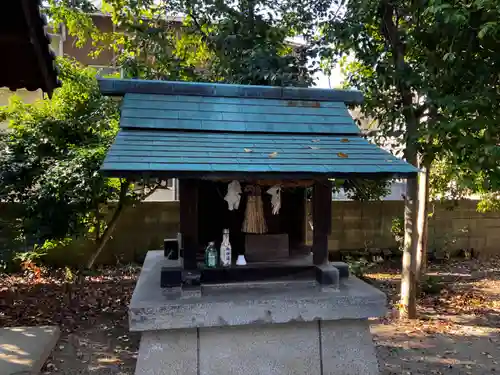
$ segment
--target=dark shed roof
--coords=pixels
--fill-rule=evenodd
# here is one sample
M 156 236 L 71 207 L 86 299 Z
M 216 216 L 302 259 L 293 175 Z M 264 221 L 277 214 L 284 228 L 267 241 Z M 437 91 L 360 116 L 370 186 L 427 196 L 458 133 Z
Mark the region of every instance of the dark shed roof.
M 54 63 L 54 55 L 50 49 L 50 39 L 44 29 L 46 21 L 40 12 L 40 0 L 9 0 L 2 3 L 2 14 L 0 24 L 0 48 L 2 55 L 0 62 L 0 87 L 7 87 L 12 90 L 25 88 L 31 91 L 40 89 L 50 94 L 59 84 L 57 77 L 57 70 Z

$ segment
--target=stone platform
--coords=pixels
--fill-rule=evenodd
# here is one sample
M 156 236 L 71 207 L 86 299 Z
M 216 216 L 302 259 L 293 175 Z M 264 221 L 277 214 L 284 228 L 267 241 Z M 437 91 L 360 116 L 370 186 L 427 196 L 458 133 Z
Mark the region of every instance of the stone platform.
M 143 332 L 135 375 L 197 375 L 257 375 L 299 375 L 337 375 L 378 374 L 378 365 L 366 318 L 382 316 L 386 311 L 386 298 L 383 293 L 354 277 L 342 279 L 338 288 L 323 287 L 314 280 L 278 281 L 202 286 L 200 295 L 191 295 L 160 288 L 161 267 L 171 266 L 173 261 L 165 259 L 161 250 L 148 253 L 130 305 L 129 314 L 130 330 Z
M 38 374 L 57 342 L 60 335 L 60 329 L 56 326 L 36 326 L 34 327 L 9 327 L 0 329 L 0 375 Z

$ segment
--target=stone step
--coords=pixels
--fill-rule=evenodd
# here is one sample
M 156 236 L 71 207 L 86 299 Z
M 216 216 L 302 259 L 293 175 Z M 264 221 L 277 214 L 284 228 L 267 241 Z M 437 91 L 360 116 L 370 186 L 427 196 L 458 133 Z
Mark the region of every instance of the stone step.
M 0 329 L 0 375 L 38 374 L 57 342 L 61 333 L 57 326 L 39 326 L 37 327 L 12 327 Z

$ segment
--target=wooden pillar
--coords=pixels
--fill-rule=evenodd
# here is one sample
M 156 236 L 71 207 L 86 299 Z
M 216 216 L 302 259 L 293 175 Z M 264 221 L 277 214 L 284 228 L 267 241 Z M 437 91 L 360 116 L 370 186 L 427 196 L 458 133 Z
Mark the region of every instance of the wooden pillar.
M 331 182 L 327 180 L 325 181 L 316 181 L 313 187 L 312 206 L 313 213 L 313 264 L 318 265 L 328 262 L 328 237 L 331 232 L 331 223 L 332 193 Z
M 192 179 L 180 179 L 179 182 L 180 218 L 180 231 L 182 235 L 183 257 L 184 269 L 189 270 L 193 270 L 197 268 L 197 263 L 196 259 L 198 248 L 198 242 L 199 238 L 198 233 L 198 197 L 199 181 Z

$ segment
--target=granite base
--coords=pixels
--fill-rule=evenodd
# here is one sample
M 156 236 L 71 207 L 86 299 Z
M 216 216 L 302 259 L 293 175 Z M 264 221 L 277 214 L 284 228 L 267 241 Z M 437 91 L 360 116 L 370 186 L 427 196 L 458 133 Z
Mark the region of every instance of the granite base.
M 129 308 L 130 330 L 143 332 L 135 375 L 179 375 L 259 375 L 331 375 L 378 374 L 378 365 L 366 318 L 382 316 L 386 313 L 386 298 L 383 293 L 354 277 L 341 279 L 337 288 L 325 288 L 315 280 L 271 281 L 201 286 L 199 293 L 187 294 L 160 288 L 161 267 L 172 266 L 173 261 L 165 259 L 162 251 L 148 253 Z
M 250 326 L 217 327 L 145 332 L 142 336 L 135 375 L 318 375 L 379 375 L 378 363 L 367 321 L 349 320 L 341 320 Z

